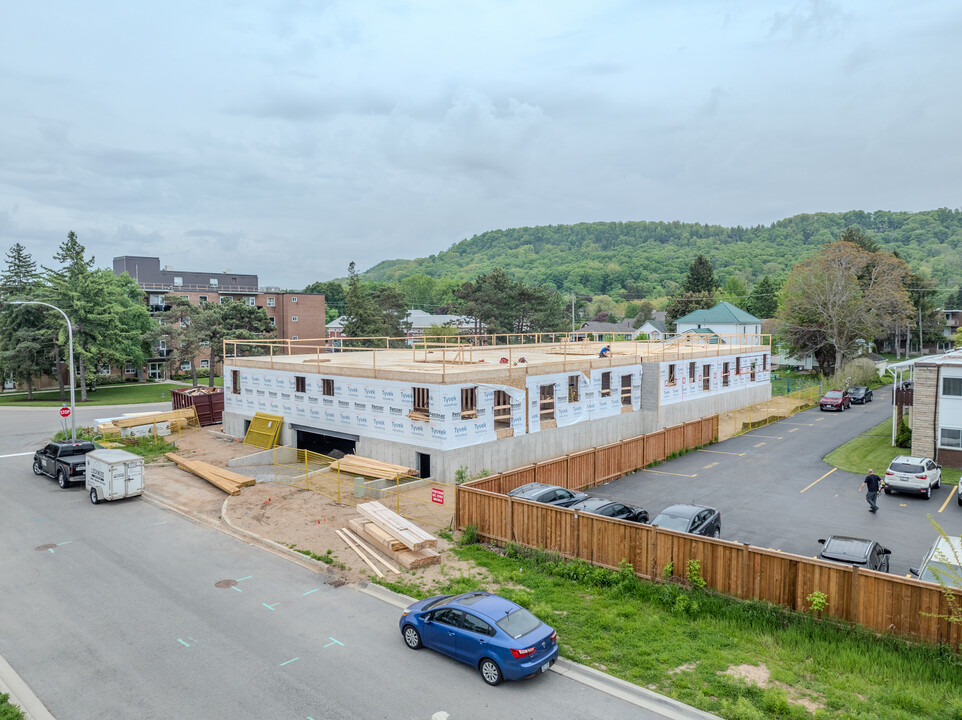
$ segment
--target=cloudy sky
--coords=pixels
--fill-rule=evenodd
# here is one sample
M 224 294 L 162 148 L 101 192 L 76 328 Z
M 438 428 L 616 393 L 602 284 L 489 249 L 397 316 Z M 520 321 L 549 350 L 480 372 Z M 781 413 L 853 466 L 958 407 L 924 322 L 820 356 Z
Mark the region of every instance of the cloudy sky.
M 59 244 L 73 229 L 102 267 L 118 255 L 154 255 L 179 270 L 257 272 L 262 284 L 295 288 L 346 274 L 351 259 L 364 269 L 384 259 L 427 256 L 486 229 L 603 220 L 677 220 L 734 225 L 765 224 L 800 212 L 959 207 L 962 184 L 962 3 L 937 1 L 759 2 L 672 0 L 502 2 L 498 0 L 344 2 L 316 0 L 164 2 L 46 0 L 6 4 L 0 35 L 0 253 L 17 241 L 48 267 Z

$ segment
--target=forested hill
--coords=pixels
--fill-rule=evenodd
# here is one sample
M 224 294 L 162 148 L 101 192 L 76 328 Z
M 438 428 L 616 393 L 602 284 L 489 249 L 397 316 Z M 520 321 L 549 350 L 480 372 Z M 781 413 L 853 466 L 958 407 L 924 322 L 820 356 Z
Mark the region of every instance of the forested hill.
M 692 261 L 700 252 L 712 261 L 719 284 L 736 274 L 751 285 L 764 275 L 782 279 L 796 262 L 814 253 L 822 244 L 833 242 L 846 226 L 859 226 L 885 248 L 895 251 L 915 269 L 936 279 L 941 290 L 956 289 L 962 279 L 962 211 L 943 209 L 913 213 L 887 211 L 802 214 L 766 226 L 728 227 L 676 222 L 601 222 L 488 231 L 453 245 L 449 250 L 422 259 L 384 261 L 363 274 L 367 280 L 396 281 L 418 274 L 469 281 L 500 266 L 516 280 L 577 293 L 619 295 L 623 290 L 628 298 L 658 297 L 675 293 Z

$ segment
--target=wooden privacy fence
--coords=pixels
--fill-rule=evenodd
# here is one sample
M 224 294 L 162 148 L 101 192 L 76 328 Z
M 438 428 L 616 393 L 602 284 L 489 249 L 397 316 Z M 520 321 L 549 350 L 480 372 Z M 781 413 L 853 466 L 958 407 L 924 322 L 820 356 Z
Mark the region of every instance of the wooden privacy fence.
M 878 632 L 890 632 L 928 641 L 945 643 L 958 650 L 962 647 L 962 624 L 929 615 L 948 615 L 951 611 L 941 588 L 933 584 L 723 540 L 717 540 L 573 511 L 510 497 L 480 486 L 502 483 L 510 490 L 516 480 L 533 480 L 535 469 L 520 471 L 478 481 L 460 486 L 457 506 L 458 528 L 475 525 L 482 539 L 499 543 L 512 542 L 559 553 L 568 558 L 579 558 L 599 566 L 616 569 L 623 559 L 632 565 L 639 578 L 656 579 L 670 562 L 679 575 L 689 560 L 696 560 L 709 587 L 740 599 L 765 601 L 797 610 L 806 610 L 808 595 L 818 590 L 829 597 L 825 614 L 864 626 Z M 962 603 L 962 590 L 955 590 L 956 603 Z
M 612 480 L 680 452 L 709 444 L 716 439 L 718 416 L 710 416 L 642 436 L 572 454 L 476 480 L 460 486 L 461 490 L 484 490 L 504 494 L 528 482 L 541 482 L 576 490 L 588 489 Z M 470 523 L 463 523 L 458 520 L 458 528 Z

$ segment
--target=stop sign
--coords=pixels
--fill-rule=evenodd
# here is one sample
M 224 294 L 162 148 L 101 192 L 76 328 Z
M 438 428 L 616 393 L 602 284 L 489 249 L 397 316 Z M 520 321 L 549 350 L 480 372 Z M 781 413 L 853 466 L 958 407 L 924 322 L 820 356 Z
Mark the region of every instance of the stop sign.
M 61 417 L 65 418 L 69 417 L 71 413 L 71 409 L 68 407 L 64 407 L 60 408 L 59 413 Z

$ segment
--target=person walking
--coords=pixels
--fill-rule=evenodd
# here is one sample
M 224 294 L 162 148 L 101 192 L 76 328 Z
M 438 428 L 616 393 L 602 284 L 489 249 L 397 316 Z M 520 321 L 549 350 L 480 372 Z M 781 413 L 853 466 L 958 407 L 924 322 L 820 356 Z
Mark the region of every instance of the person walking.
M 881 486 L 881 478 L 875 474 L 872 468 L 868 468 L 868 473 L 858 490 L 860 494 L 863 487 L 867 488 L 867 492 L 866 499 L 869 505 L 869 511 L 873 513 L 877 512 L 878 508 L 877 501 L 878 494 Z

